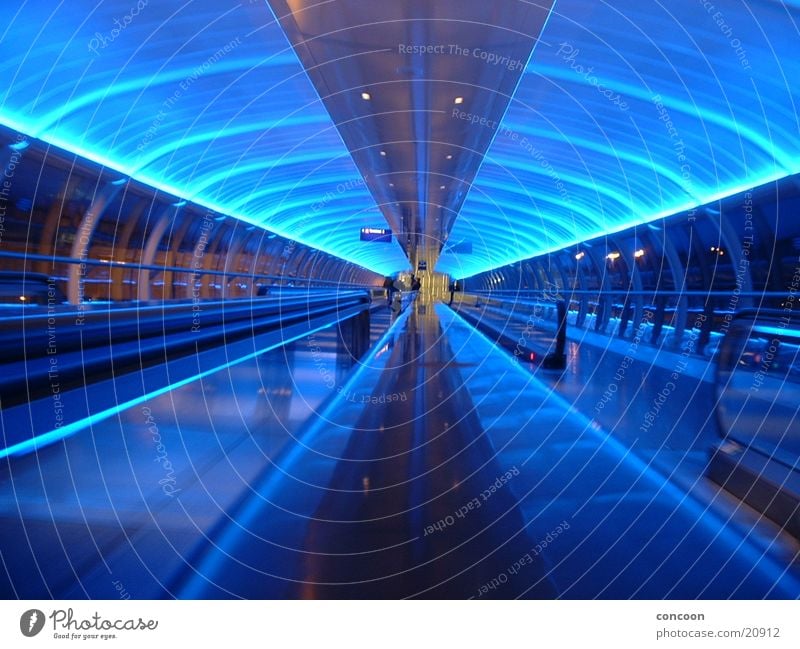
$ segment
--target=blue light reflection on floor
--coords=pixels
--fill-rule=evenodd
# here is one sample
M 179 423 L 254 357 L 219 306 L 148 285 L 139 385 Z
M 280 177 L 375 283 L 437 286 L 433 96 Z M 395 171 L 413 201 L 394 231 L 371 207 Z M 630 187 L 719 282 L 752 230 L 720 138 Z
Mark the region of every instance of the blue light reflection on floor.
M 0 450 L 0 459 L 10 456 L 16 456 L 35 451 L 40 448 L 71 436 L 84 430 L 129 408 L 143 403 L 181 387 L 211 375 L 215 373 L 240 364 L 264 354 L 272 350 L 309 336 L 314 333 L 329 328 L 330 324 L 319 326 L 291 337 L 287 337 L 273 344 L 254 352 L 237 358 L 163 387 L 129 400 L 43 434 Z

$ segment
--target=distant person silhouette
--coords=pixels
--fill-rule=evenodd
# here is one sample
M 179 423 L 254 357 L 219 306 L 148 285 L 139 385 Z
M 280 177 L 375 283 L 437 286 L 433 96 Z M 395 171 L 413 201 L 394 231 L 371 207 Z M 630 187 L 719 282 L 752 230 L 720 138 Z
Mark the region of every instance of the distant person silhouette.
M 394 292 L 398 290 L 395 286 L 395 283 L 392 277 L 386 276 L 384 280 L 383 286 L 386 290 L 387 302 L 388 307 L 391 308 L 393 301 L 393 296 Z
M 454 299 L 454 293 L 459 290 L 457 283 L 457 280 L 453 280 L 449 285 L 450 299 L 448 305 L 452 306 Z
M 393 285 L 393 289 L 392 289 L 389 307 L 393 312 L 395 316 L 401 311 L 402 307 L 402 293 L 401 286 L 398 279 Z

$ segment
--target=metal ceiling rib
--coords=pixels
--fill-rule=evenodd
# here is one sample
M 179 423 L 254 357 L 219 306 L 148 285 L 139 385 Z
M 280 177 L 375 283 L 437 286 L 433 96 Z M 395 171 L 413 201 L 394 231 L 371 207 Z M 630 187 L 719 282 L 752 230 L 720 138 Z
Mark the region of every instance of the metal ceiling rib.
M 387 227 L 354 162 L 269 7 L 264 3 L 242 3 L 235 0 L 195 0 L 184 3 L 133 2 L 84 0 L 56 3 L 44 0 L 10 1 L 3 6 L 9 21 L 0 37 L 0 123 L 105 165 L 153 187 L 270 230 L 384 274 L 407 268 L 408 262 L 399 243 L 379 244 L 359 241 L 361 227 Z
M 773 180 L 800 172 L 800 87 L 795 80 L 800 77 L 800 13 L 796 4 L 727 0 L 711 3 L 663 3 L 646 0 L 622 0 L 614 3 L 591 0 L 558 0 L 510 106 L 454 226 L 437 269 L 460 278 L 680 212 Z
M 559 0 L 557 4 L 511 0 L 367 2 L 355 0 L 271 0 L 280 25 L 266 3 L 207 0 L 173 3 L 74 0 L 69 3 L 12 0 L 4 6 L 9 21 L 0 35 L 0 123 L 106 165 L 150 185 L 342 257 L 384 274 L 408 268 L 408 259 L 438 261 L 437 270 L 463 277 L 672 214 L 800 171 L 798 4 L 774 2 L 661 3 L 654 0 Z M 360 242 L 360 227 L 389 227 L 401 235 L 398 243 Z
M 493 134 L 471 123 L 473 117 L 500 120 L 549 12 L 552 2 L 533 3 L 516 0 L 496 3 L 455 0 L 364 3 L 358 0 L 315 1 L 311 0 L 269 0 L 273 8 L 330 112 L 387 221 L 400 236 L 413 263 L 424 259 L 432 269 Z

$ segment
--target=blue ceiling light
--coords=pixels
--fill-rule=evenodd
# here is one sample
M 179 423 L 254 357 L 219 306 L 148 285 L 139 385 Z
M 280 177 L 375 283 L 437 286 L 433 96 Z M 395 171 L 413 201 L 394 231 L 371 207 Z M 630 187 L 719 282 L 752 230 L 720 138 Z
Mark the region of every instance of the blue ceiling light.
M 124 30 L 114 23 L 129 12 L 131 3 L 85 0 L 59 4 L 43 0 L 11 0 L 5 11 L 10 20 L 0 41 L 0 124 L 91 160 L 156 189 L 346 259 L 384 275 L 408 268 L 408 261 L 399 243 L 377 245 L 360 241 L 361 227 L 388 227 L 358 171 L 334 125 L 266 2 L 245 4 L 234 0 L 199 0 L 183 5 L 149 2 L 123 22 Z
M 800 45 L 800 8 L 797 3 L 716 1 L 710 13 L 702 3 L 653 3 L 634 0 L 603 4 L 591 0 L 558 0 L 449 236 L 452 241 L 471 241 L 471 253 L 445 247 L 436 268 L 459 279 L 685 211 L 800 172 L 800 58 L 796 54 Z

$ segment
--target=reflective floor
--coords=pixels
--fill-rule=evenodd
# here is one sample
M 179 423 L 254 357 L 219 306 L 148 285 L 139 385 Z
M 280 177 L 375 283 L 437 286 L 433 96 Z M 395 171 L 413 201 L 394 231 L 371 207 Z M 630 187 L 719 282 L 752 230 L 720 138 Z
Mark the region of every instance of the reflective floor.
M 12 459 L 2 469 L 2 551 L 10 580 L 1 585 L 5 597 L 117 597 L 121 587 L 133 598 L 175 597 L 328 598 L 726 598 L 797 597 L 800 593 L 797 543 L 704 479 L 698 469 L 710 434 L 702 367 L 686 367 L 676 410 L 664 407 L 643 436 L 634 427 L 661 389 L 670 362 L 629 367 L 619 380 L 619 357 L 586 344 L 572 345 L 564 375 L 517 362 L 450 308 L 421 298 L 398 311 L 381 305 L 372 311 L 369 352 L 353 354 L 351 333 L 334 326 L 151 399 L 30 456 Z M 596 407 L 611 381 L 619 382 L 613 398 Z
M 715 401 L 713 383 L 715 365 L 702 358 L 685 356 L 663 347 L 651 347 L 643 341 L 614 339 L 570 326 L 566 350 L 568 362 L 566 372 L 547 372 L 539 362 L 523 363 L 537 378 L 553 388 L 576 408 L 642 457 L 657 463 L 670 473 L 678 472 L 686 478 L 697 479 L 704 473 L 708 459 L 708 449 L 719 441 L 719 431 L 713 406 Z M 537 350 L 539 359 L 554 349 L 553 323 L 544 322 L 541 328 L 532 329 L 525 321 L 515 320 L 471 306 L 457 305 L 459 311 L 515 341 L 523 340 Z
M 0 467 L 2 554 L 8 576 L 0 584 L 0 592 L 7 597 L 114 597 L 114 582 L 124 578 L 131 595 L 160 592 L 174 571 L 182 569 L 185 558 L 249 488 L 253 479 L 292 441 L 302 425 L 338 387 L 353 364 L 350 349 L 336 325 L 242 363 L 221 348 L 213 364 L 226 368 L 123 410 L 35 454 L 5 459 Z M 371 334 L 377 337 L 389 325 L 389 315 L 375 312 Z
M 249 597 L 268 596 L 360 598 L 442 597 L 451 598 L 475 596 L 510 565 L 525 555 L 536 542 L 525 527 L 513 493 L 505 486 L 516 473 L 501 469 L 474 413 L 470 398 L 461 384 L 454 356 L 433 306 L 419 302 L 397 318 L 389 339 L 374 361 L 350 381 L 350 391 L 299 459 L 287 466 L 283 483 L 254 495 L 248 515 L 235 521 L 241 527 L 232 529 L 219 551 L 213 550 L 183 594 L 191 596 L 217 596 L 232 592 Z M 555 597 L 556 592 L 539 557 L 532 559 L 525 579 L 518 581 L 501 596 Z M 275 525 L 289 511 L 294 525 Z

